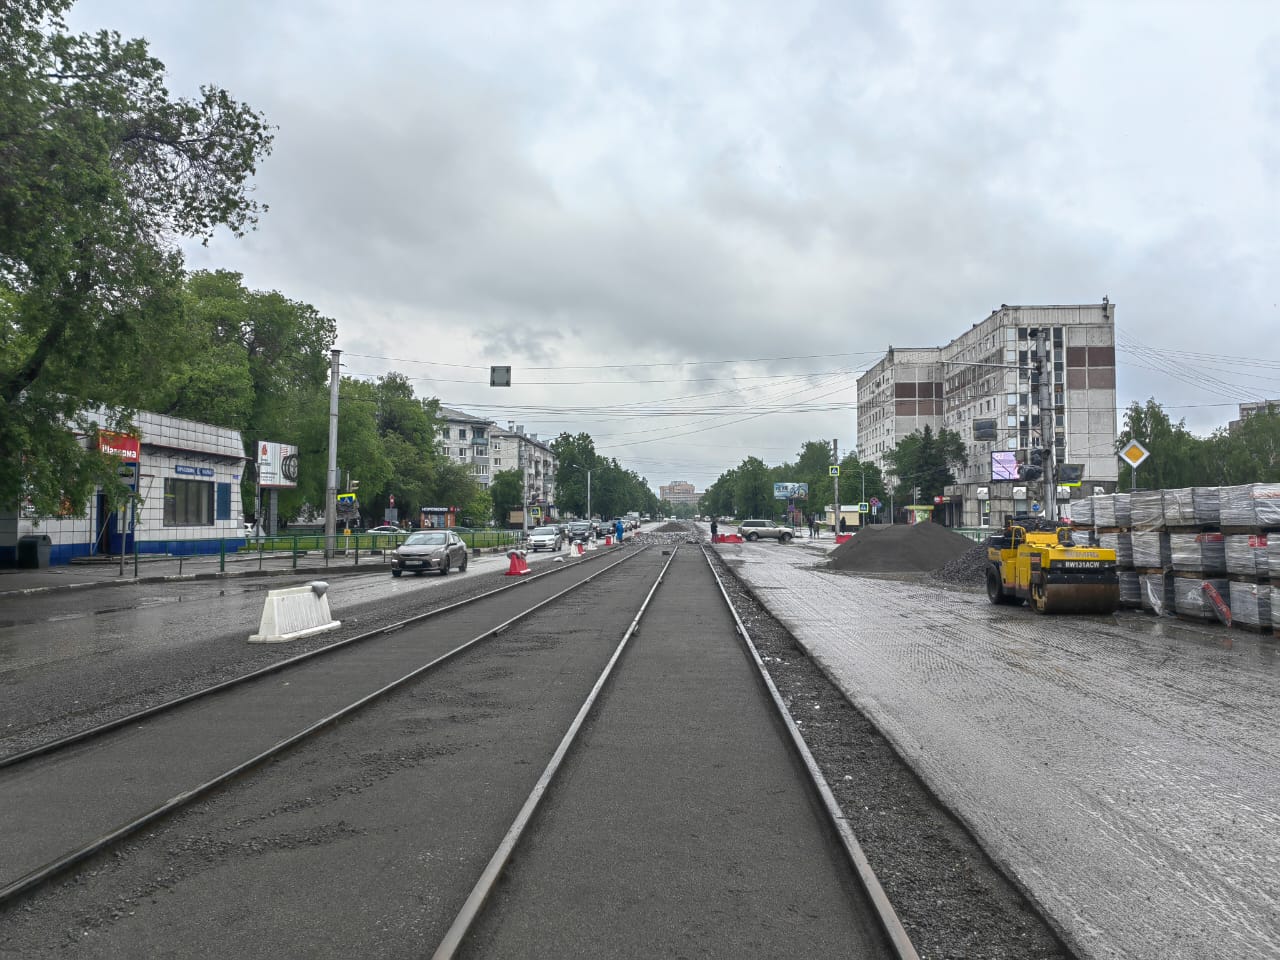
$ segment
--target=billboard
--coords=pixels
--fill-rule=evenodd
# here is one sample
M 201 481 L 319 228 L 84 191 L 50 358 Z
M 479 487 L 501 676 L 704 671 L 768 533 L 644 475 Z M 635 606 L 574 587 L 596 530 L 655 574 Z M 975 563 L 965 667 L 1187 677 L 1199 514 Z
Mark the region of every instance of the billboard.
M 123 461 L 137 463 L 140 459 L 140 439 L 134 436 L 106 431 L 100 431 L 98 437 L 98 449 L 109 455 L 117 457 Z
M 1019 479 L 1016 451 L 992 451 L 991 456 L 992 481 L 1007 481 Z
M 808 499 L 808 483 L 774 483 L 774 499 L 782 500 L 799 499 Z
M 298 479 L 298 446 L 265 441 L 257 443 L 257 466 L 259 487 L 268 488 L 296 488 Z

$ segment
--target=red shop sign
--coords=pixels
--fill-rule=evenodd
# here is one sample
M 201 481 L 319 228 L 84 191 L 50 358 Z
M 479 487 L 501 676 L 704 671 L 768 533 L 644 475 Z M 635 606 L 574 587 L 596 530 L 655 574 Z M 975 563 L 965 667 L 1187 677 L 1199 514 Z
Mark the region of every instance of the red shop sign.
M 98 449 L 103 452 L 116 457 L 126 462 L 136 462 L 140 460 L 140 438 L 117 433 L 103 431 L 98 434 Z

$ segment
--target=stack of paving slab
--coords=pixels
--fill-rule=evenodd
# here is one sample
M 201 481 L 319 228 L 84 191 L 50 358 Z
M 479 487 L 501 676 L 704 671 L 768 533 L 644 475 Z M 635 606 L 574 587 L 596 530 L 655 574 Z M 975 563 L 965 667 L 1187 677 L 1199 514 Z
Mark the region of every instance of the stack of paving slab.
M 1230 620 L 1233 626 L 1258 632 L 1271 631 L 1280 619 L 1280 484 L 1252 484 L 1228 487 L 1196 487 L 1093 496 L 1071 504 L 1072 523 L 1087 530 L 1091 543 L 1116 552 L 1122 605 L 1202 621 Z
M 1224 537 L 1224 561 L 1229 580 L 1230 604 L 1234 622 L 1243 628 L 1260 632 L 1275 628 L 1280 618 L 1280 483 L 1259 483 L 1219 488 L 1221 507 L 1221 525 Z
M 1135 568 L 1130 523 L 1130 493 L 1097 495 L 1074 502 L 1071 511 L 1073 525 L 1083 526 L 1089 531 L 1091 543 L 1101 548 L 1113 550 L 1116 554 L 1121 606 L 1139 608 L 1141 601 L 1141 587 L 1138 574 Z

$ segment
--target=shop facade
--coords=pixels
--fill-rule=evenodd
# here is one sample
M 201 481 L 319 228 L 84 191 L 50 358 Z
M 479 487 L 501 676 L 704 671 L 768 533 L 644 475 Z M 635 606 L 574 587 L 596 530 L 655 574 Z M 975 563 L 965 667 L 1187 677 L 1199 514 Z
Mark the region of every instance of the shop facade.
M 122 514 L 109 509 L 106 496 L 100 491 L 90 499 L 83 516 L 38 517 L 24 505 L 0 513 L 0 565 L 15 566 L 19 538 L 43 534 L 51 538 L 50 564 L 65 564 L 77 557 L 118 555 L 123 553 L 186 555 L 238 550 L 245 542 L 241 485 L 246 459 L 239 431 L 143 411 L 134 417 L 135 436 L 103 435 L 104 449 L 120 459 L 120 478 L 138 494 L 138 501 Z

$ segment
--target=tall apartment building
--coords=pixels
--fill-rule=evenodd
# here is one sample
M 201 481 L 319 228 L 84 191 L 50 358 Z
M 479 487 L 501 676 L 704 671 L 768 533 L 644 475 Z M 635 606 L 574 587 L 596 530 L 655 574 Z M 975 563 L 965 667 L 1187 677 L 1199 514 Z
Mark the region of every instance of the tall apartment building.
M 555 476 L 558 463 L 548 441 L 539 439 L 537 433 L 526 433 L 523 426 L 510 421 L 506 429 L 495 427 L 492 432 L 493 468 L 495 472 L 513 468 L 519 469 L 523 475 L 526 501 L 542 506 L 545 517 L 554 517 L 558 515 L 555 503 Z
M 677 505 L 686 504 L 696 506 L 701 496 L 696 490 L 693 484 L 683 481 L 673 481 L 669 484 L 659 486 L 659 499 Z
M 1023 464 L 1041 429 L 1040 397 L 1030 384 L 1030 368 L 1039 346 L 1033 331 L 1049 330 L 1049 352 L 1044 364 L 1054 405 L 1049 415 L 1056 461 L 1084 464 L 1084 482 L 1076 495 L 1090 495 L 1098 488 L 1112 490 L 1117 479 L 1115 385 L 1114 305 L 1106 302 L 1089 305 L 1003 306 L 941 348 L 890 349 L 884 358 L 858 379 L 858 455 L 887 471 L 886 454 L 904 437 L 925 427 L 953 429 L 964 438 L 968 457 L 956 471 L 956 484 L 947 490 L 953 522 L 968 526 L 1000 525 L 1006 513 L 1025 512 L 1039 496 L 1039 484 L 993 479 L 991 453 L 1009 450 Z M 994 439 L 977 439 L 974 421 L 995 426 Z M 1055 493 L 1061 502 L 1071 498 L 1071 488 L 1059 487 Z
M 444 422 L 440 432 L 439 447 L 454 462 L 469 466 L 474 479 L 482 488 L 488 488 L 495 473 L 516 468 L 523 474 L 523 487 L 528 502 L 542 505 L 546 516 L 555 516 L 555 457 L 548 443 L 539 439 L 537 435 L 526 433 L 523 426 L 510 421 L 504 430 L 492 421 L 451 408 L 440 406 L 440 415 Z
M 494 426 L 491 421 L 450 408 L 440 406 L 440 415 L 444 422 L 439 439 L 439 449 L 455 462 L 469 467 L 474 480 L 483 488 L 488 488 L 491 478 L 490 433 Z
M 1239 403 L 1238 408 L 1238 419 L 1229 422 L 1228 429 L 1230 433 L 1236 433 L 1245 420 L 1262 413 L 1280 413 L 1280 400 L 1266 400 L 1262 401 Z

